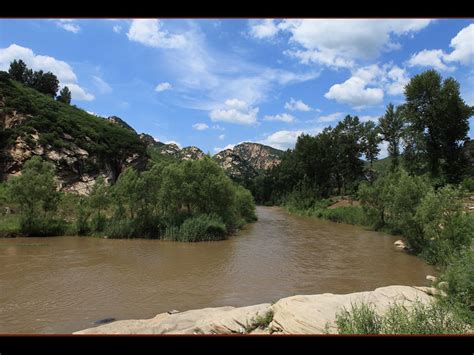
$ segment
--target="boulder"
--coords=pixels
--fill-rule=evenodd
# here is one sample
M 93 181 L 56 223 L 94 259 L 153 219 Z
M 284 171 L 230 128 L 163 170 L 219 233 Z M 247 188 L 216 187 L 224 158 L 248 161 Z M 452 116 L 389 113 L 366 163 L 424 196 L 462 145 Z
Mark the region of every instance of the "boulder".
M 261 304 L 257 305 L 237 308 L 233 307 L 228 307 L 208 308 L 188 311 L 174 314 L 162 313 L 151 319 L 145 320 L 126 320 L 118 321 L 97 327 L 83 330 L 73 334 L 221 334 L 246 333 L 246 328 L 256 317 L 265 315 L 270 309 L 270 304 Z
M 401 240 L 398 240 L 394 242 L 394 246 L 401 249 L 407 249 L 407 247 L 405 243 Z
M 317 295 L 294 296 L 280 300 L 272 306 L 274 313 L 273 321 L 270 323 L 270 327 L 275 333 L 292 334 L 312 334 L 337 333 L 337 329 L 335 325 L 336 314 L 344 309 L 351 309 L 352 304 L 371 303 L 374 307 L 377 313 L 382 314 L 394 303 L 402 304 L 408 308 L 416 299 L 423 303 L 427 303 L 434 299 L 425 292 L 414 287 L 404 286 L 390 286 L 378 288 L 373 291 L 360 292 L 343 295 L 337 295 L 329 293 Z

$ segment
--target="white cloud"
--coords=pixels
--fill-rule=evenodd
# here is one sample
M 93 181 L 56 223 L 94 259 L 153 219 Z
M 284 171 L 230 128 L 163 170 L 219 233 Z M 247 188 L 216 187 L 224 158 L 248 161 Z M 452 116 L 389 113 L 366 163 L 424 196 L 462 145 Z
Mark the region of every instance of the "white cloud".
M 391 51 L 401 46 L 393 40 L 395 36 L 401 36 L 416 32 L 428 26 L 432 20 L 426 19 L 403 19 L 399 20 L 359 19 L 307 19 L 303 20 L 285 20 L 278 24 L 278 28 L 291 33 L 290 43 L 296 47 L 286 51 L 287 54 L 297 57 L 304 63 L 314 62 L 332 67 L 353 67 L 357 59 L 371 59 L 376 57 L 383 51 Z
M 447 54 L 444 58 L 445 61 L 452 62 L 457 61 L 464 65 L 474 65 L 474 24 L 470 24 L 470 25 L 464 28 L 451 40 L 450 45 L 454 49 L 451 53 Z
M 81 30 L 81 27 L 74 22 L 76 21 L 69 19 L 62 19 L 56 21 L 56 25 L 61 28 L 65 30 L 76 34 L 77 33 Z
M 116 33 L 120 33 L 122 30 L 122 26 L 118 25 L 114 25 L 113 27 L 113 31 Z
M 319 122 L 332 122 L 341 119 L 344 114 L 341 112 L 336 112 L 334 113 L 318 117 L 317 120 Z
M 222 134 L 218 136 L 219 141 L 220 140 L 224 140 L 225 139 L 225 135 L 223 134 Z
M 0 48 L 0 70 L 8 70 L 11 61 L 15 59 L 21 59 L 26 63 L 28 67 L 34 70 L 38 70 L 49 71 L 55 74 L 60 82 L 62 87 L 67 85 L 71 90 L 73 100 L 84 100 L 89 101 L 94 99 L 93 95 L 87 92 L 77 84 L 77 77 L 72 68 L 68 63 L 49 56 L 35 54 L 30 48 L 23 47 L 16 44 L 12 44 L 8 47 L 4 48 Z
M 77 81 L 76 75 L 70 65 L 65 62 L 49 56 L 37 55 L 29 48 L 23 47 L 12 43 L 9 47 L 0 49 L 0 70 L 8 70 L 10 62 L 16 59 L 21 59 L 31 68 L 35 70 L 51 71 L 57 76 L 60 81 L 71 82 Z
M 193 124 L 192 127 L 197 130 L 204 130 L 209 129 L 209 126 L 207 124 L 203 123 L 195 123 L 197 124 Z
M 268 121 L 279 121 L 284 122 L 291 123 L 295 121 L 295 117 L 290 114 L 284 113 L 280 114 L 274 115 L 266 115 L 263 120 Z
M 346 104 L 356 109 L 360 109 L 369 106 L 373 106 L 382 102 L 384 95 L 383 89 L 377 88 L 370 88 L 366 87 L 367 83 L 359 77 L 353 76 L 341 84 L 334 84 L 324 96 L 329 99 L 333 99 L 340 103 Z
M 68 86 L 71 92 L 72 96 L 75 100 L 84 101 L 91 101 L 95 99 L 94 95 L 87 92 L 82 88 L 78 85 L 73 83 L 69 83 L 64 85 L 64 86 Z
M 172 87 L 170 83 L 166 82 L 161 82 L 155 87 L 155 91 L 158 92 L 160 92 L 168 90 Z
M 186 39 L 184 35 L 180 34 L 171 34 L 167 31 L 162 29 L 163 26 L 161 21 L 156 19 L 134 19 L 132 22 L 128 32 L 127 37 L 132 41 L 138 42 L 147 46 L 158 48 L 180 48 L 186 45 Z
M 100 94 L 106 94 L 112 92 L 112 89 L 108 83 L 106 82 L 101 78 L 97 76 L 92 76 L 92 80 L 93 82 Z
M 217 124 L 215 125 L 214 125 L 211 127 L 212 129 L 224 131 L 226 129 L 222 127 Z
M 443 51 L 439 49 L 435 50 L 426 50 L 426 49 L 422 51 L 412 55 L 408 61 L 408 65 L 412 67 L 415 66 L 421 66 L 432 67 L 439 70 L 446 71 L 453 71 L 455 67 L 450 67 L 443 62 L 443 60 L 446 55 Z
M 278 149 L 285 150 L 289 148 L 293 148 L 295 144 L 297 139 L 303 132 L 302 130 L 291 131 L 287 130 L 281 130 L 283 131 L 278 131 L 268 136 L 263 140 L 259 141 L 259 143 L 271 146 Z
M 267 19 L 263 20 L 250 20 L 249 25 L 250 29 L 249 34 L 257 39 L 268 38 L 272 37 L 278 33 L 279 29 L 275 23 L 273 19 Z
M 306 112 L 312 110 L 312 109 L 309 105 L 305 104 L 302 100 L 296 100 L 292 98 L 291 97 L 290 101 L 285 103 L 284 108 L 289 110 L 292 111 L 301 111 Z
M 408 66 L 421 66 L 432 67 L 436 69 L 450 72 L 455 70 L 455 66 L 450 66 L 447 64 L 457 62 L 463 65 L 473 65 L 474 61 L 474 24 L 471 24 L 464 28 L 451 40 L 450 45 L 454 50 L 450 53 L 446 53 L 440 49 L 433 49 L 429 50 L 425 49 L 423 51 L 413 54 L 408 61 Z
M 397 66 L 394 66 L 388 71 L 387 76 L 392 81 L 388 84 L 387 89 L 388 94 L 394 96 L 403 94 L 405 86 L 410 80 L 405 69 L 402 69 Z
M 403 94 L 404 88 L 408 82 L 409 78 L 406 71 L 392 63 L 389 63 L 382 66 L 375 64 L 359 68 L 353 71 L 352 76 L 343 83 L 333 85 L 324 96 L 328 99 L 333 99 L 340 103 L 344 103 L 356 109 L 361 109 L 370 106 L 374 106 L 382 102 L 385 91 L 390 95 L 394 96 Z
M 240 100 L 233 98 L 235 99 L 230 99 L 225 101 L 225 105 L 226 105 L 231 108 L 234 108 L 239 110 L 243 110 L 247 109 L 248 106 L 246 102 L 242 100 Z
M 210 117 L 212 121 L 219 121 L 238 124 L 248 125 L 252 125 L 257 123 L 257 115 L 259 111 L 258 107 L 254 108 L 247 105 L 247 103 L 241 100 L 234 99 L 230 99 L 225 101 L 225 108 L 215 109 L 210 111 Z

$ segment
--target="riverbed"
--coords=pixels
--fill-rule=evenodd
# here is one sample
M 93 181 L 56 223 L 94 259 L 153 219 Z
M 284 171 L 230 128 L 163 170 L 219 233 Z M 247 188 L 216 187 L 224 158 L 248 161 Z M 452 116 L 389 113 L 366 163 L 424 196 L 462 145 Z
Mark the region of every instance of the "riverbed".
M 67 333 L 94 326 L 95 321 L 106 318 L 125 319 L 151 318 L 157 314 L 175 309 L 182 311 L 191 309 L 229 305 L 240 306 L 269 302 L 297 294 L 346 293 L 369 290 L 388 285 L 427 285 L 426 274 L 436 274 L 436 269 L 416 257 L 394 248 L 393 243 L 398 238 L 359 227 L 292 215 L 277 207 L 257 207 L 259 221 L 249 225 L 228 240 L 215 242 L 185 243 L 138 239 L 128 240 L 116 240 L 87 237 L 65 237 L 0 239 L 0 333 Z

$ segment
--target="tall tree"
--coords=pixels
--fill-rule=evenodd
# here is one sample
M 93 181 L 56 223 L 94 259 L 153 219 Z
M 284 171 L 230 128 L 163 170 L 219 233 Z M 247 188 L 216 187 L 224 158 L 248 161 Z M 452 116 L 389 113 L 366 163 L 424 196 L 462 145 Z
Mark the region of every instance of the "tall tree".
M 33 73 L 31 86 L 35 89 L 42 93 L 55 98 L 59 87 L 59 81 L 53 73 L 49 72 L 45 73 L 41 70 L 40 70 Z
M 71 92 L 67 86 L 65 86 L 60 92 L 60 93 L 57 98 L 58 101 L 68 104 L 70 104 L 71 100 Z
M 27 70 L 27 67 L 24 61 L 20 59 L 21 60 L 13 60 L 10 64 L 9 70 L 8 72 L 11 78 L 22 83 L 25 83 L 26 77 L 25 75 Z
M 432 176 L 437 178 L 442 172 L 449 182 L 458 182 L 463 174 L 459 169 L 463 164 L 463 155 L 461 149 L 463 144 L 467 139 L 468 127 L 468 118 L 474 114 L 474 108 L 466 105 L 460 96 L 459 84 L 453 77 L 442 81 L 441 75 L 434 70 L 428 70 L 412 78 L 405 89 L 406 103 L 405 116 L 415 137 L 422 137 L 424 146 L 426 150 L 429 170 Z
M 393 171 L 397 168 L 399 164 L 400 148 L 400 140 L 402 136 L 403 132 L 403 119 L 400 113 L 400 108 L 395 109 L 394 105 L 390 103 L 387 107 L 385 115 L 379 118 L 379 128 L 382 139 L 388 143 L 388 152 L 391 159 L 391 170 Z
M 370 166 L 372 169 L 373 162 L 377 157 L 380 151 L 379 144 L 381 140 L 379 133 L 379 129 L 375 123 L 371 121 L 367 121 L 362 126 L 362 146 L 363 152 L 366 158 L 370 162 Z

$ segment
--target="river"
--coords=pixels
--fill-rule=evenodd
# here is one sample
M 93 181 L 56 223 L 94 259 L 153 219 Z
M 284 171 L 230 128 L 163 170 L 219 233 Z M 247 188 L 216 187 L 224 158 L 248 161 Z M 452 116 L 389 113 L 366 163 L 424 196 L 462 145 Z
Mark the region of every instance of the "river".
M 191 309 L 229 305 L 240 306 L 276 301 L 280 298 L 299 294 L 346 293 L 373 289 L 388 285 L 426 285 L 425 275 L 436 274 L 435 269 L 416 257 L 395 249 L 392 243 L 398 238 L 381 233 L 365 230 L 359 227 L 291 215 L 279 207 L 257 207 L 259 221 L 249 225 L 227 241 L 193 243 L 183 243 L 152 240 L 115 240 L 86 237 L 64 237 L 0 239 L 0 333 L 67 333 L 94 326 L 93 322 L 104 318 L 129 319 L 150 318 L 159 313 L 175 309 L 182 311 Z

